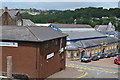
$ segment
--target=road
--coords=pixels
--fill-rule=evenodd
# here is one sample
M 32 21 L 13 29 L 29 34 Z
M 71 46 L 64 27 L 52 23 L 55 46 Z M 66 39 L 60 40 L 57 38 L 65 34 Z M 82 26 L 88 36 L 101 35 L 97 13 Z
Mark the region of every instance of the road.
M 119 66 L 113 63 L 114 58 L 113 57 L 111 58 L 107 58 L 97 61 L 93 61 L 89 63 L 83 63 L 79 61 L 67 61 L 67 66 L 70 67 L 80 70 L 83 70 L 88 74 L 82 78 L 118 78 L 120 75 L 118 77 L 118 72 L 120 68 L 119 67 Z

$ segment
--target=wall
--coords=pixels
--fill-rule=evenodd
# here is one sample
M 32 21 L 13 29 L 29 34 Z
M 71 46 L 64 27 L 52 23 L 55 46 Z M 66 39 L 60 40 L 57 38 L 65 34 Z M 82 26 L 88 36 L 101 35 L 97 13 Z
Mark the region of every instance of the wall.
M 23 42 L 19 42 L 19 46 L 17 47 L 2 47 L 2 52 L 3 56 L 2 54 L 3 65 L 2 63 L 3 72 L 6 72 L 7 70 L 7 56 L 12 56 L 13 58 L 13 73 L 17 73 L 15 72 L 22 74 L 26 74 L 24 73 L 29 74 L 27 75 L 31 77 L 29 78 L 45 78 L 63 69 L 65 69 L 65 66 L 66 54 L 64 50 L 60 55 L 59 49 L 60 51 L 60 38 L 56 40 L 47 41 L 40 43 L 33 43 Z M 66 44 L 66 38 L 62 38 L 62 48 L 66 49 L 65 48 Z M 46 59 L 46 56 L 51 53 L 53 53 L 54 52 L 55 54 L 52 58 L 48 59 Z M 46 45 L 49 41 L 50 43 L 49 48 L 46 48 Z M 55 43 L 57 40 L 57 46 Z
M 61 69 L 65 69 L 65 66 L 66 54 L 64 50 L 63 55 L 64 58 L 62 59 L 60 52 L 59 54 L 60 46 L 60 39 L 57 39 L 57 43 L 58 41 L 57 45 L 55 44 L 56 40 L 51 40 L 50 43 L 51 43 L 49 48 L 46 48 L 46 46 L 47 42 L 43 42 L 41 46 L 40 55 L 44 57 L 41 58 L 43 59 L 39 61 L 41 61 L 40 64 L 41 62 L 40 67 L 41 65 L 40 70 L 40 72 L 39 70 L 40 74 L 40 77 L 45 78 L 55 73 L 56 72 L 60 71 Z M 46 59 L 46 56 L 51 53 L 53 53 L 54 51 L 55 54 L 52 58 L 48 59 Z M 66 44 L 66 38 L 63 38 L 62 40 L 63 44 L 62 42 L 62 48 L 65 48 Z
M 18 42 L 19 46 L 17 47 L 2 47 L 2 66 L 3 72 L 6 72 L 7 70 L 7 58 L 6 60 L 7 56 L 12 56 L 13 58 L 13 73 L 17 73 L 15 72 L 20 73 L 22 74 L 23 72 L 23 74 L 26 73 L 31 77 L 34 78 L 36 77 L 36 45 L 33 43 L 22 42 Z

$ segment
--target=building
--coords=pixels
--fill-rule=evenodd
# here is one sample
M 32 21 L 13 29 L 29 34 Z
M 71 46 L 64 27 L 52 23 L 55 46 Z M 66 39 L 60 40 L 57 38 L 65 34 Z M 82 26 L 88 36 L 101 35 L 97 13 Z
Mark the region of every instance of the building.
M 0 20 L 0 25 L 15 25 L 19 23 L 21 26 L 22 18 L 19 11 L 8 11 L 7 7 L 6 6 L 4 12 L 2 9 L 0 12 L 0 18 L 1 22 Z
M 90 56 L 94 56 L 100 53 L 110 53 L 115 52 L 118 50 L 116 49 L 118 45 L 118 39 L 115 39 L 117 38 L 107 36 L 97 31 L 89 25 L 81 24 L 53 24 L 55 23 L 51 24 L 58 28 L 64 33 L 68 35 L 67 40 L 67 44 L 66 48 L 67 58 L 74 58 L 79 59 L 85 55 Z
M 115 30 L 114 24 L 113 26 L 111 22 L 107 25 L 97 25 L 95 26 L 95 30 L 107 36 L 112 37 L 119 39 L 120 39 L 119 34 L 120 36 L 120 32 L 116 31 Z M 119 44 L 120 44 L 120 43 L 119 42 Z
M 97 25 L 95 26 L 95 30 L 100 31 L 115 31 L 115 27 L 116 26 L 112 25 L 111 21 L 108 25 Z
M 2 18 L 0 19 L 2 23 L 0 25 L 0 33 L 2 33 L 2 35 L 0 35 L 0 40 L 1 40 L 0 44 L 0 48 L 2 48 L 2 71 L 5 72 L 7 71 L 7 58 L 8 56 L 12 56 L 13 69 L 13 73 L 25 74 L 29 76 L 27 77 L 34 78 L 46 78 L 51 75 L 61 70 L 65 69 L 65 61 L 66 55 L 64 49 L 65 51 L 66 41 L 66 37 L 67 35 L 58 31 L 52 29 L 48 27 L 44 27 L 40 26 L 41 27 L 35 26 L 29 26 L 23 25 L 23 21 L 24 21 L 20 15 L 19 12 L 13 16 L 13 13 L 11 14 L 5 9 L 1 16 Z M 29 22 L 27 19 L 26 23 Z M 18 15 L 19 13 L 19 17 Z M 13 20 L 15 21 L 12 21 Z

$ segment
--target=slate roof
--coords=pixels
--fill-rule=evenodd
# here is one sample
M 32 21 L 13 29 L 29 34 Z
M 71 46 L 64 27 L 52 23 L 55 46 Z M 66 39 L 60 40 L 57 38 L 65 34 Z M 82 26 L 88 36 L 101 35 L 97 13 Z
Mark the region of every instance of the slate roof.
M 59 28 L 93 28 L 89 25 L 83 24 L 60 24 L 50 23 L 53 25 Z
M 81 40 L 81 41 L 83 45 L 83 47 L 88 47 L 92 46 L 99 45 L 103 42 L 109 43 L 118 42 L 118 39 L 112 37 L 108 37 L 106 38 L 101 38 L 88 40 Z
M 58 31 L 56 31 L 50 28 L 46 27 L 35 27 L 37 26 L 31 27 L 25 27 L 21 26 L 23 27 L 11 26 L 0 26 L 0 33 L 2 33 L 2 35 L 0 35 L 0 40 L 4 40 L 17 41 L 23 41 L 38 42 L 50 40 L 57 38 L 63 37 L 67 36 L 67 35 Z
M 66 50 L 78 50 L 80 48 L 85 48 L 83 49 L 90 48 L 96 46 L 101 46 L 102 41 L 103 42 L 106 42 L 106 44 L 110 44 L 116 42 L 118 42 L 118 39 L 111 37 L 105 37 L 107 38 L 102 38 L 92 39 L 84 40 L 80 40 L 76 42 L 71 42 L 71 44 L 66 46 Z
M 67 49 L 70 50 L 71 49 L 71 50 L 79 48 L 85 48 L 94 46 L 98 46 L 96 45 L 100 46 L 102 42 L 106 42 L 106 44 L 115 43 L 113 42 L 118 42 L 118 39 L 111 37 L 105 37 L 107 38 L 102 38 L 92 39 L 84 40 L 80 40 L 71 44 L 71 46 L 75 47 L 73 48 L 74 49 L 68 47 Z

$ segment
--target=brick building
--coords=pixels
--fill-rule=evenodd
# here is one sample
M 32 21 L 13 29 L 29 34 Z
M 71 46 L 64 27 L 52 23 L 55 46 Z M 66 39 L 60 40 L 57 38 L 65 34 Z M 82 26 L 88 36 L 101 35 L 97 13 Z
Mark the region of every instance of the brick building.
M 2 33 L 2 35 L 0 35 L 0 48 L 2 48 L 2 71 L 5 72 L 7 71 L 7 58 L 8 56 L 12 56 L 13 69 L 13 73 L 25 74 L 29 76 L 31 78 L 45 78 L 63 69 L 65 69 L 65 59 L 66 55 L 64 50 L 66 45 L 66 37 L 67 35 L 60 32 L 52 29 L 48 27 L 44 27 L 30 26 L 23 26 L 23 20 L 20 14 L 20 12 L 9 12 L 6 7 L 5 12 L 0 13 L 1 14 L 0 19 L 1 17 L 0 29 L 0 33 Z

